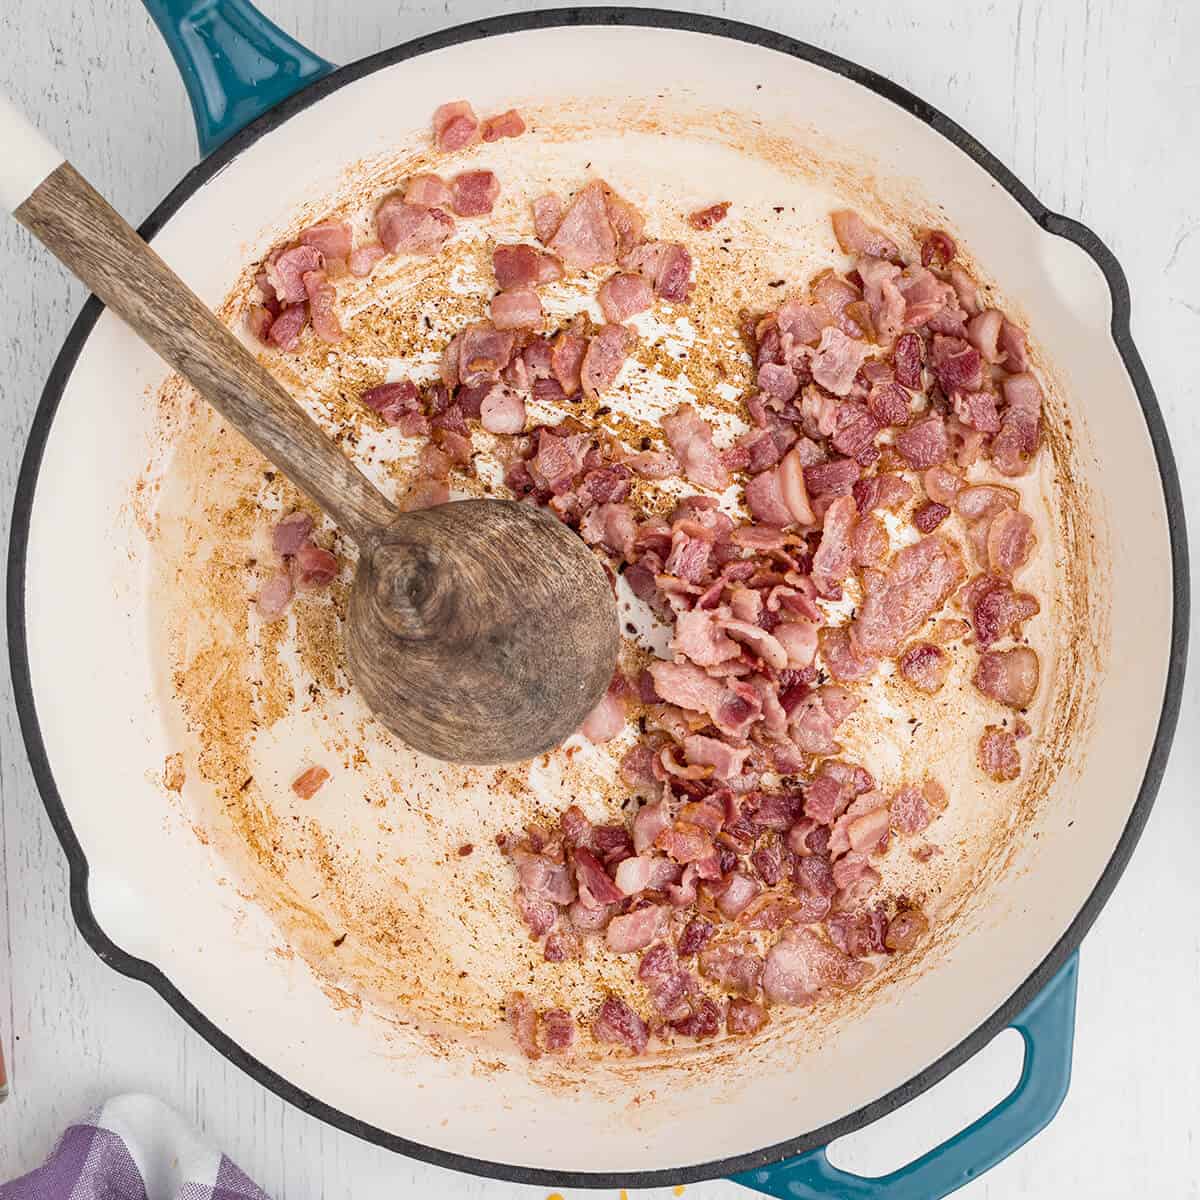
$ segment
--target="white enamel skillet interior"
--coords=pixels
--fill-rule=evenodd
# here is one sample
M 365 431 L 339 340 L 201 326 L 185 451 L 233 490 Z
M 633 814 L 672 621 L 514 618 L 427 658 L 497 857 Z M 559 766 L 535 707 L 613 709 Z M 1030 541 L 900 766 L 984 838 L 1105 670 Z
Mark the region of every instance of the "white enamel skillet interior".
M 188 175 L 142 230 L 201 297 L 217 306 L 256 245 L 264 220 L 330 190 L 345 165 L 409 138 L 462 79 L 479 111 L 499 111 L 522 99 L 511 65 L 535 62 L 539 96 L 687 101 L 747 112 L 793 136 L 806 127 L 850 151 L 884 196 L 901 199 L 915 184 L 934 192 L 976 258 L 1021 308 L 1068 390 L 1086 450 L 1080 455 L 1111 544 L 1111 659 L 1076 773 L 1066 774 L 1018 840 L 996 901 L 973 914 L 939 964 L 808 1051 L 801 1062 L 782 1054 L 745 1075 L 659 1088 L 653 1079 L 550 1092 L 513 1067 L 499 1074 L 476 1070 L 460 1058 L 398 1053 L 371 1021 L 333 1012 L 319 982 L 301 965 L 264 953 L 272 930 L 234 903 L 187 823 L 164 818 L 162 792 L 148 776 L 171 751 L 155 696 L 143 547 L 125 506 L 154 434 L 150 395 L 164 368 L 120 323 L 90 300 L 55 366 L 33 428 L 16 500 L 8 582 L 10 650 L 19 711 L 36 778 L 71 863 L 73 911 L 87 939 L 114 968 L 147 981 L 224 1054 L 301 1107 L 366 1138 L 433 1162 L 526 1182 L 645 1185 L 730 1174 L 825 1143 L 912 1097 L 967 1058 L 1034 997 L 1084 936 L 1132 852 L 1162 772 L 1181 695 L 1188 601 L 1183 511 L 1172 458 L 1152 390 L 1128 333 L 1128 297 L 1118 263 L 1089 230 L 1048 212 L 965 132 L 894 85 L 813 48 L 732 22 L 650 11 L 605 9 L 506 17 L 424 39 L 338 71 L 262 117 Z

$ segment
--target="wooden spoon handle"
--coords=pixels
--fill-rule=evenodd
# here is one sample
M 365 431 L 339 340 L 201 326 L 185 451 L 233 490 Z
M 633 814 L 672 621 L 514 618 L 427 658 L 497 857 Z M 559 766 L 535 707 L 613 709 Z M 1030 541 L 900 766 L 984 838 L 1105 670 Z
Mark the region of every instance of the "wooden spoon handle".
M 396 510 L 267 371 L 119 215 L 68 162 L 62 161 L 21 201 L 22 184 L 0 160 L 0 196 L 22 223 L 171 366 L 190 381 L 234 427 L 315 501 L 360 545 L 396 517 Z M 45 142 L 0 98 L 0 133 L 11 134 L 15 116 L 22 126 L 13 160 L 26 173 L 53 160 Z

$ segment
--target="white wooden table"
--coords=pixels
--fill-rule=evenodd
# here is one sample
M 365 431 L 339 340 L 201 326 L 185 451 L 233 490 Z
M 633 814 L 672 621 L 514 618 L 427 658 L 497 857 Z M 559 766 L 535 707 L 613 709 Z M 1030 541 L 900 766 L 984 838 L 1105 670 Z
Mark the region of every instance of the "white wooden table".
M 1200 105 L 1200 5 L 1182 0 L 969 0 L 935 5 L 916 0 L 750 0 L 677 3 L 776 28 L 875 68 L 933 103 L 972 131 L 1050 206 L 1090 224 L 1116 252 L 1131 280 L 1134 332 L 1166 414 L 1195 527 L 1200 529 L 1200 143 L 1188 130 Z M 188 1116 L 276 1197 L 544 1197 L 548 1191 L 469 1179 L 393 1156 L 303 1116 L 232 1067 L 177 1018 L 154 992 L 109 972 L 83 943 L 69 915 L 65 862 L 41 806 L 25 759 L 5 670 L 0 712 L 0 1029 L 15 1094 L 0 1110 L 0 1181 L 38 1165 L 63 1125 L 111 1093 L 153 1091 Z M 1139 851 L 1083 949 L 1074 1083 L 1058 1119 L 1022 1151 L 959 1194 L 971 1197 L 1124 1197 L 1131 1194 L 1200 1199 L 1200 922 L 1200 790 L 1200 669 L 1194 669 L 1167 778 Z M 197 158 L 185 96 L 169 57 L 139 5 L 101 0 L 5 0 L 0 6 L 0 82 L 136 224 Z M 84 293 L 21 231 L 7 221 L 0 225 L 0 485 L 5 534 L 22 446 L 42 384 Z M 472 0 L 262 0 L 261 8 L 320 53 L 342 63 L 440 27 L 518 6 Z M 1018 1052 L 1004 1041 L 878 1130 L 857 1134 L 834 1160 L 881 1174 L 991 1105 L 1015 1075 Z M 748 1195 L 729 1183 L 689 1186 L 694 1197 Z

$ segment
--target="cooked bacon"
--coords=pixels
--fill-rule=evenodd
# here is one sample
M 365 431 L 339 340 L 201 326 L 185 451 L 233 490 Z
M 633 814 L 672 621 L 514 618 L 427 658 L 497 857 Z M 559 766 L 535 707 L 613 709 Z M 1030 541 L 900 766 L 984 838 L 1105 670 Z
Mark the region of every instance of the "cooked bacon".
M 935 529 L 950 515 L 951 509 L 946 505 L 930 501 L 916 509 L 913 515 L 913 523 L 919 531 L 926 534 L 931 532 Z
M 944 310 L 947 304 L 954 296 L 953 287 L 942 282 L 927 269 L 917 265 L 910 265 L 904 269 L 897 284 L 905 300 L 904 326 L 908 329 L 915 329 L 928 324 Z
M 959 514 L 968 520 L 995 515 L 1007 508 L 1015 508 L 1019 505 L 1020 494 L 1011 488 L 991 484 L 970 485 L 958 492 L 954 502 Z
M 701 667 L 709 667 L 739 656 L 741 652 L 739 646 L 723 632 L 722 615 L 718 610 L 697 609 L 678 613 L 671 644 L 676 654 L 684 656 Z
M 870 909 L 853 912 L 840 911 L 827 919 L 826 926 L 831 940 L 836 947 L 851 958 L 860 959 L 874 953 L 884 953 L 887 919 L 882 907 L 876 906 Z
M 481 128 L 481 135 L 484 142 L 494 142 L 503 138 L 512 138 L 520 136 L 526 132 L 526 124 L 517 109 L 509 109 L 502 113 L 484 119 Z
M 751 751 L 751 747 L 736 748 L 714 738 L 697 734 L 688 736 L 683 742 L 685 758 L 689 763 L 711 767 L 713 777 L 719 780 L 728 780 L 741 774 L 747 757 Z
M 899 250 L 895 243 L 880 231 L 867 225 L 857 213 L 851 210 L 838 210 L 830 214 L 834 233 L 841 250 L 846 254 L 867 255 L 883 259 L 891 259 L 899 256 Z
M 412 511 L 436 506 L 445 503 L 449 500 L 449 487 L 445 481 L 426 479 L 418 479 L 400 501 L 401 511 Z
M 593 1035 L 598 1042 L 625 1046 L 636 1054 L 644 1053 L 648 1040 L 648 1033 L 644 1022 L 626 1002 L 618 997 L 610 995 L 603 1002 L 592 1027 Z
M 439 174 L 424 173 L 413 176 L 405 181 L 403 196 L 405 203 L 444 209 L 450 209 L 454 203 L 454 194 L 451 188 Z
M 372 242 L 353 249 L 347 260 L 348 269 L 351 275 L 358 277 L 365 277 L 370 275 L 376 265 L 387 256 L 387 250 L 378 242 Z
M 1006 319 L 1002 323 L 998 344 L 998 348 L 1003 355 L 1003 365 L 1008 372 L 1016 374 L 1026 373 L 1028 369 L 1028 356 L 1026 334 L 1018 327 Z
M 438 148 L 443 151 L 452 151 L 461 149 L 475 141 L 478 135 L 479 123 L 472 107 L 467 101 L 460 100 L 440 105 L 434 112 L 432 120 L 434 139 Z
M 276 524 L 272 534 L 272 542 L 275 552 L 282 557 L 294 556 L 309 541 L 314 525 L 312 517 L 304 511 L 298 510 L 289 514 Z
M 685 302 L 689 298 L 693 263 L 690 254 L 682 244 L 659 241 L 648 241 L 635 246 L 621 257 L 620 264 L 623 270 L 640 273 L 651 281 L 656 295 L 671 303 Z
M 933 815 L 921 789 L 913 785 L 906 785 L 892 796 L 889 806 L 892 829 L 903 836 L 912 836 L 923 831 L 930 824 Z
M 936 693 L 944 684 L 949 671 L 950 663 L 949 657 L 944 650 L 928 642 L 918 642 L 909 647 L 900 658 L 899 669 L 902 676 L 917 689 L 928 694 Z
M 855 459 L 864 465 L 870 465 L 880 457 L 880 452 L 874 445 L 875 438 L 885 424 L 869 411 L 856 404 L 848 402 L 840 406 L 837 417 L 838 427 L 832 438 L 832 446 L 838 452 Z
M 1014 577 L 1032 556 L 1037 540 L 1033 530 L 1033 520 L 1026 514 L 1015 510 L 1005 509 L 992 518 L 988 526 L 986 543 L 988 567 L 994 576 L 1009 578 Z
M 821 542 L 813 557 L 811 575 L 819 595 L 828 598 L 840 598 L 841 586 L 852 566 L 853 554 L 850 538 L 857 519 L 857 506 L 852 496 L 843 496 L 834 500 L 825 512 Z
M 864 598 L 852 626 L 852 634 L 857 652 L 872 655 L 890 655 L 930 616 L 939 609 L 951 592 L 961 582 L 965 572 L 960 554 L 955 544 L 934 533 L 900 550 L 887 574 L 871 571 L 864 573 Z
M 605 931 L 606 944 L 611 951 L 618 954 L 631 953 L 644 948 L 649 945 L 659 936 L 667 909 L 662 906 L 651 905 L 612 918 Z
M 913 333 L 906 333 L 898 339 L 893 354 L 893 362 L 897 382 L 912 390 L 920 390 L 922 385 L 923 344 L 919 336 Z
M 309 303 L 309 312 L 314 331 L 322 341 L 331 344 L 341 341 L 344 334 L 337 312 L 336 303 L 336 290 L 333 284 L 329 282 L 325 270 L 306 272 L 303 279 Z
M 1040 439 L 1043 392 L 1037 380 L 1031 373 L 1011 375 L 1003 381 L 1005 407 L 1001 419 L 1001 427 L 993 440 L 991 450 L 992 460 L 997 469 L 1006 475 L 1017 476 L 1027 472 L 1037 451 Z
M 317 247 L 309 245 L 298 245 L 287 249 L 269 258 L 265 270 L 265 280 L 273 290 L 273 296 L 267 297 L 289 305 L 296 304 L 307 300 L 307 291 L 304 285 L 304 274 L 321 270 L 325 265 L 324 255 Z
M 724 991 L 749 998 L 757 995 L 764 969 L 764 960 L 750 949 L 732 942 L 717 942 L 700 951 L 698 962 L 701 975 L 716 984 Z
M 729 1035 L 751 1035 L 759 1031 L 767 1022 L 767 1015 L 763 1006 L 755 1002 L 741 998 L 730 999 L 726 1013 L 726 1028 Z
M 925 268 L 934 265 L 940 267 L 947 267 L 954 258 L 957 250 L 954 240 L 944 230 L 931 230 L 922 242 L 921 251 L 921 263 Z
M 296 587 L 301 590 L 312 590 L 328 585 L 338 575 L 338 565 L 336 557 L 329 551 L 308 543 L 298 548 L 293 563 L 293 577 Z
M 537 1043 L 538 1013 L 524 994 L 518 990 L 508 994 L 505 1000 L 505 1012 L 515 1040 L 525 1056 L 532 1060 L 541 1058 L 541 1051 Z
M 973 677 L 973 683 L 982 693 L 1004 705 L 1019 710 L 1027 708 L 1033 701 L 1039 685 L 1039 660 L 1036 651 L 1026 646 L 1020 646 L 1007 650 L 989 650 L 982 654 Z
M 531 287 L 520 287 L 498 293 L 492 300 L 489 311 L 495 328 L 504 330 L 541 327 L 544 318 L 540 300 L 536 292 Z
M 437 253 L 455 229 L 453 218 L 441 208 L 406 203 L 399 195 L 393 193 L 382 200 L 375 213 L 376 228 L 379 240 L 389 253 L 400 253 L 429 256 Z
M 886 472 L 855 481 L 851 490 L 860 515 L 864 516 L 880 508 L 895 511 L 905 504 L 913 496 L 913 489 L 904 479 L 897 475 Z
M 896 448 L 912 468 L 920 470 L 934 466 L 944 461 L 950 450 L 944 421 L 938 412 L 932 413 L 899 432 L 895 441 Z
M 281 616 L 289 604 L 294 594 L 294 587 L 291 574 L 286 571 L 279 571 L 267 579 L 260 588 L 255 598 L 258 613 L 264 620 L 272 620 Z
M 472 217 L 485 215 L 491 212 L 500 191 L 500 182 L 491 170 L 473 170 L 458 174 L 450 182 L 452 197 L 451 206 L 456 214 L 463 217 Z
M 868 396 L 867 404 L 871 413 L 881 425 L 905 425 L 910 417 L 909 407 L 910 401 L 908 392 L 896 382 L 885 382 L 873 385 Z
M 729 485 L 729 476 L 713 444 L 711 427 L 690 404 L 683 403 L 672 413 L 663 417 L 660 422 L 672 451 L 680 463 L 688 479 L 697 484 L 721 491 Z
M 1003 314 L 997 309 L 987 309 L 971 317 L 967 324 L 967 339 L 988 364 L 998 364 L 1004 359 L 1004 353 L 999 349 L 998 342 L 1004 320 Z
M 813 379 L 826 390 L 837 396 L 848 395 L 858 370 L 870 349 L 866 343 L 848 338 L 840 329 L 830 326 L 822 331 L 820 343 L 812 359 L 810 367 Z
M 532 203 L 532 210 L 536 237 L 544 244 L 548 244 L 554 235 L 562 221 L 565 208 L 562 198 L 557 193 L 548 193 L 536 198 Z
M 1029 593 L 1015 592 L 1009 581 L 984 575 L 972 580 L 960 598 L 960 602 L 970 615 L 977 641 L 985 649 L 1004 636 L 1019 636 L 1025 621 L 1040 613 L 1040 606 L 1036 598 Z
M 541 1029 L 545 1051 L 549 1053 L 558 1053 L 570 1048 L 574 1041 L 575 1033 L 575 1020 L 566 1010 L 559 1008 L 552 1008 L 541 1014 Z
M 573 856 L 580 902 L 587 908 L 594 908 L 620 901 L 624 897 L 605 871 L 603 866 L 591 851 L 583 847 L 576 847 Z
M 330 774 L 326 768 L 318 765 L 306 769 L 292 781 L 291 787 L 293 791 L 300 799 L 307 800 L 311 799 L 330 778 Z
M 811 1004 L 827 989 L 848 990 L 857 986 L 872 974 L 872 969 L 866 964 L 853 960 L 807 928 L 787 932 L 768 952 L 762 983 L 767 997 L 773 1002 L 797 1006 Z
M 979 312 L 981 308 L 977 286 L 969 274 L 957 264 L 951 264 L 949 271 L 949 278 L 960 305 L 967 315 L 972 315 Z
M 271 312 L 262 305 L 253 304 L 248 308 L 247 324 L 251 334 L 260 341 L 270 344 L 269 333 L 274 318 Z
M 901 952 L 911 950 L 918 940 L 928 931 L 929 923 L 923 912 L 918 909 L 908 909 L 900 912 L 889 921 L 885 938 L 885 946 L 888 951 Z
M 899 286 L 900 268 L 883 259 L 868 255 L 861 255 L 855 266 L 863 285 L 863 297 L 869 311 L 876 341 L 885 345 L 891 343 L 902 330 L 906 313 L 906 300 Z M 920 349 L 918 338 L 916 367 L 917 381 L 907 386 L 919 387 Z M 905 354 L 910 353 L 906 345 Z
M 851 494 L 853 485 L 858 481 L 861 471 L 859 465 L 851 459 L 839 458 L 826 462 L 807 465 L 803 467 L 803 478 L 808 497 L 833 497 Z
M 956 390 L 965 391 L 978 391 L 982 385 L 982 359 L 979 351 L 962 338 L 935 335 L 932 344 L 932 369 L 942 389 L 948 394 Z
M 462 333 L 457 353 L 456 368 L 457 381 L 467 387 L 498 381 L 501 372 L 511 359 L 515 345 L 515 337 L 512 331 L 500 331 L 490 322 L 481 321 L 468 325 Z
M 610 322 L 619 324 L 652 307 L 654 295 L 651 285 L 641 275 L 632 273 L 619 273 L 606 280 L 601 286 L 598 293 L 598 301 L 606 319 Z
M 350 255 L 352 246 L 352 233 L 350 227 L 346 222 L 327 220 L 304 229 L 298 236 L 298 240 L 301 245 L 315 247 L 326 259 L 345 259 Z
M 927 469 L 922 475 L 922 484 L 930 501 L 945 506 L 955 506 L 958 493 L 963 488 L 963 482 L 959 476 L 949 469 L 941 465 L 936 465 Z
M 636 522 L 632 509 L 622 503 L 600 503 L 586 512 L 580 526 L 580 534 L 589 545 L 602 545 L 611 552 L 627 559 L 632 556 L 636 534 Z
M 616 237 L 609 219 L 605 198 L 605 184 L 597 179 L 581 190 L 569 206 L 547 244 L 568 268 L 585 269 L 615 261 L 617 253 Z
M 987 725 L 978 742 L 977 759 L 980 769 L 996 782 L 1008 782 L 1020 777 L 1021 761 L 1016 738 L 1012 732 L 997 725 Z
M 599 744 L 610 740 L 625 729 L 626 718 L 625 709 L 622 697 L 623 687 L 615 688 L 610 684 L 608 691 L 586 717 L 579 731 L 591 742 Z M 613 681 L 624 683 L 618 672 Z
M 562 265 L 555 256 L 523 243 L 497 245 L 493 251 L 492 261 L 498 287 L 503 290 L 531 286 L 556 280 L 562 277 Z

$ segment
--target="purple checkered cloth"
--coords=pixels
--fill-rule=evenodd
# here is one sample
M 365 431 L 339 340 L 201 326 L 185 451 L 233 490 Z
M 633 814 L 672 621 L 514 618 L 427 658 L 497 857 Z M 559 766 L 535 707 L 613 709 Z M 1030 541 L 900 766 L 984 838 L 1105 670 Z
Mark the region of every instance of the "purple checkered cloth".
M 68 1128 L 43 1167 L 0 1187 L 0 1200 L 268 1200 L 265 1194 L 230 1160 L 203 1141 L 183 1119 L 152 1096 L 128 1095 L 110 1101 L 83 1121 Z

